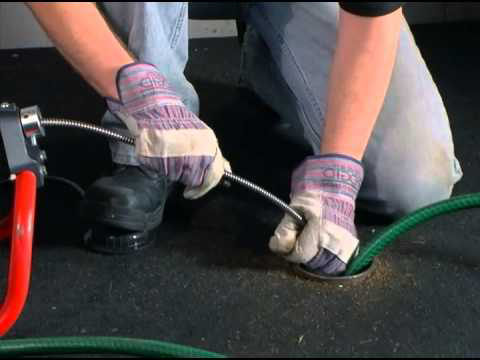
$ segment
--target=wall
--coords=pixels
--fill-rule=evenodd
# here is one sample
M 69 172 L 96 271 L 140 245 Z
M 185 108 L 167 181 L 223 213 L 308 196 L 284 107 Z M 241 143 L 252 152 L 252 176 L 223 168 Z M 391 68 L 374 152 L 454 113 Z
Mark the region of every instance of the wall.
M 30 12 L 23 3 L 9 2 L 0 2 L 0 49 L 22 48 L 35 47 L 45 47 L 52 46 L 50 42 L 33 18 Z M 410 3 L 405 8 L 405 15 L 410 23 L 422 23 L 445 22 L 465 20 L 476 20 L 480 19 L 480 3 L 467 2 L 447 2 L 443 3 L 437 2 L 422 2 L 420 3 Z M 236 36 L 236 27 L 234 21 L 224 20 L 209 21 L 201 20 L 190 20 L 190 38 Z
M 23 3 L 11 2 L 0 2 L 0 49 L 24 48 L 35 47 L 47 47 L 53 46 L 33 17 L 29 9 Z M 237 36 L 235 21 L 225 20 L 206 21 L 196 20 L 190 20 L 189 28 L 190 38 L 216 37 Z

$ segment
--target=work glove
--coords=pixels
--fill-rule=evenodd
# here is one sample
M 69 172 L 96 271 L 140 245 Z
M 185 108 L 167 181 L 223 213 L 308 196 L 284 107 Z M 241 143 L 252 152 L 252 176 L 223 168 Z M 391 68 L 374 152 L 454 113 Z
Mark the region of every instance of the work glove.
M 345 271 L 347 264 L 358 248 L 359 243 L 354 223 L 355 201 L 363 179 L 363 169 L 361 163 L 354 159 L 340 155 L 333 154 L 329 155 L 309 157 L 293 172 L 291 186 L 291 201 L 290 206 L 299 212 L 307 222 L 303 228 L 294 218 L 286 214 L 270 239 L 269 246 L 272 251 L 285 257 L 288 261 L 301 264 L 308 270 L 317 274 L 338 275 Z
M 225 171 L 230 171 L 230 165 L 223 157 L 214 132 L 192 112 L 188 110 L 179 97 L 170 89 L 166 80 L 153 65 L 142 63 L 134 63 L 123 67 L 117 72 L 117 87 L 119 100 L 107 99 L 107 105 L 110 111 L 123 121 L 135 138 L 135 147 L 139 162 L 144 167 L 162 174 L 172 181 L 177 181 L 185 184 L 184 198 L 195 199 L 205 194 L 219 183 Z

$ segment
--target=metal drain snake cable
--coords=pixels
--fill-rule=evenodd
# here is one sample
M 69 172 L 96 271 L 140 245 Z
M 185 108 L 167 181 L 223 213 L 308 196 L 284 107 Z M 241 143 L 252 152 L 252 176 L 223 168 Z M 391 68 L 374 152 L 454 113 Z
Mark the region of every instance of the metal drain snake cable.
M 390 244 L 402 234 L 415 227 L 441 215 L 459 211 L 463 209 L 474 208 L 480 207 L 480 193 L 473 193 L 455 197 L 432 204 L 417 210 L 410 214 L 400 219 L 380 233 L 362 247 L 358 255 L 351 260 L 344 275 L 353 275 L 360 272 L 371 264 L 374 258 L 380 254 L 386 246 Z M 41 124 L 45 126 L 55 126 L 72 127 L 84 129 L 121 141 L 134 145 L 134 139 L 100 127 L 80 122 L 61 119 L 42 119 Z M 226 172 L 225 178 L 246 187 L 267 199 L 297 220 L 300 224 L 304 223 L 303 217 L 281 200 L 262 188 L 236 175 Z
M 45 127 L 56 127 L 75 128 L 84 130 L 98 134 L 114 140 L 120 141 L 132 145 L 136 144 L 133 137 L 123 135 L 111 130 L 98 126 L 78 121 L 58 118 L 45 118 L 40 120 L 41 125 Z M 301 215 L 287 204 L 283 201 L 271 193 L 257 185 L 241 177 L 230 172 L 225 172 L 224 176 L 224 180 L 230 181 L 239 184 L 260 195 L 290 215 L 301 224 L 305 223 L 305 221 Z

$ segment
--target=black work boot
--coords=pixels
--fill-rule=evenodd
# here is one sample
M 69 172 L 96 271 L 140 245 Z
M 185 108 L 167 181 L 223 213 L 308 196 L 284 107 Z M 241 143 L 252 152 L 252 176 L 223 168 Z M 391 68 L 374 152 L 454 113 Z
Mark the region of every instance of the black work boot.
M 118 166 L 112 176 L 100 178 L 89 187 L 81 206 L 81 215 L 85 220 L 96 222 L 126 230 L 139 231 L 150 230 L 161 224 L 164 209 L 168 194 L 172 187 L 166 176 L 152 175 L 137 166 Z
M 118 166 L 112 176 L 100 178 L 89 187 L 80 206 L 80 214 L 84 221 L 88 222 L 91 227 L 90 233 L 87 233 L 85 242 L 88 247 L 104 252 L 115 253 L 124 253 L 136 250 L 151 241 L 150 231 L 156 227 L 162 222 L 165 205 L 168 195 L 173 187 L 171 182 L 164 176 L 150 174 L 136 166 Z M 96 234 L 92 240 L 92 231 Z

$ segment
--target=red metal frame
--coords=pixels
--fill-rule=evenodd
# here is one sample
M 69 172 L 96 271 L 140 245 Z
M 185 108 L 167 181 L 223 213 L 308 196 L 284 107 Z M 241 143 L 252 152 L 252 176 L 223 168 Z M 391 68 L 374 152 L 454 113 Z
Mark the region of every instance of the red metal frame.
M 7 292 L 3 304 L 0 309 L 0 336 L 5 335 L 18 319 L 24 307 L 28 294 L 31 271 L 32 247 L 33 239 L 37 183 L 35 174 L 30 171 L 24 171 L 16 175 L 16 179 L 13 209 L 8 217 L 0 222 L 0 240 L 10 236 L 11 240 L 10 260 Z

